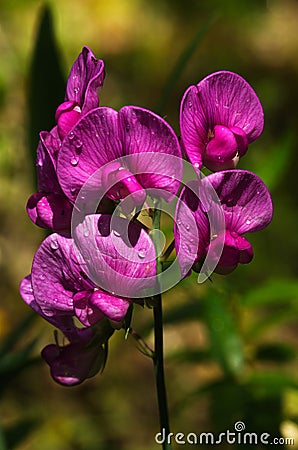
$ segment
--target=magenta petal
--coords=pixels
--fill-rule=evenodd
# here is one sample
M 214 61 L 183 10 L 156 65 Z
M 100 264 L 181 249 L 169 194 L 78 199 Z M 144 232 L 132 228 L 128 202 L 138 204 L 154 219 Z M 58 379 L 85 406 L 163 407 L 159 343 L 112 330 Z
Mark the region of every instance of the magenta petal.
M 64 138 L 71 129 L 79 119 L 81 115 L 81 110 L 79 106 L 74 102 L 64 102 L 57 108 L 55 117 L 57 124 L 59 135 L 62 141 Z
M 73 313 L 73 293 L 87 289 L 92 286 L 81 274 L 80 267 L 73 253 L 73 240 L 58 234 L 52 234 L 44 240 L 35 255 L 32 267 L 32 284 L 36 301 L 46 316 L 52 316 L 56 313 Z
M 249 143 L 253 141 L 259 137 L 263 130 L 264 122 L 264 116 L 262 106 L 258 97 L 252 87 L 240 75 L 227 71 L 220 71 L 210 75 L 197 84 L 197 93 L 204 108 L 207 119 L 209 124 L 214 125 L 218 124 L 230 127 L 236 126 L 246 133 Z
M 73 339 L 77 338 L 78 333 L 77 329 L 74 324 L 73 319 L 70 315 L 56 315 L 54 314 L 50 317 L 44 314 L 42 310 L 36 301 L 33 290 L 31 279 L 31 274 L 22 280 L 20 284 L 20 293 L 22 298 L 35 312 L 54 326 L 60 329 L 65 335 L 69 339 Z
M 57 172 L 60 184 L 64 192 L 69 199 L 74 202 L 79 191 L 88 179 L 101 167 L 107 163 L 122 156 L 123 153 L 118 131 L 118 113 L 113 109 L 106 107 L 100 107 L 93 110 L 79 120 L 72 130 L 65 138 L 59 153 Z
M 208 139 L 208 133 L 211 125 L 209 125 L 208 120 L 205 114 L 204 108 L 201 104 L 201 99 L 197 94 L 197 90 L 196 86 L 190 86 L 185 93 L 182 99 L 180 109 L 180 122 L 181 136 L 184 149 L 190 161 L 194 166 L 195 168 L 200 169 L 203 164 L 203 156 Z
M 85 379 L 95 375 L 104 365 L 105 355 L 103 347 L 91 347 L 86 345 L 86 343 L 76 342 L 62 347 L 58 347 L 53 344 L 47 346 L 43 349 L 42 354 L 43 359 L 49 364 L 51 370 L 51 374 L 54 380 L 60 384 L 67 386 L 73 386 L 82 383 Z
M 176 135 L 171 127 L 162 118 L 150 111 L 145 109 L 133 106 L 126 106 L 119 111 L 119 117 L 121 128 L 125 155 L 130 155 L 128 162 L 129 166 L 128 169 L 134 174 L 140 174 L 135 176 L 144 188 L 157 188 L 161 190 L 160 195 L 169 200 L 177 191 L 180 185 L 182 173 L 181 149 Z
M 211 170 L 217 170 L 217 166 L 224 165 L 226 169 L 226 163 L 232 161 L 235 156 L 237 155 L 238 147 L 236 139 L 232 131 L 226 127 L 222 126 L 216 125 L 213 132 L 214 136 L 209 142 L 206 147 L 204 158 L 204 162 L 205 166 Z
M 155 283 L 156 265 L 155 260 L 156 256 L 154 244 L 147 232 L 140 226 L 121 217 L 104 215 L 91 215 L 85 217 L 84 221 L 75 228 L 75 240 L 81 256 L 86 263 L 85 270 L 89 278 L 93 280 L 97 286 L 110 293 L 116 296 L 132 298 L 143 295 L 140 291 L 151 286 Z
M 212 185 L 217 193 L 221 202 L 225 215 L 227 229 L 234 231 L 239 235 L 249 232 L 259 231 L 268 225 L 272 219 L 273 211 L 273 207 L 271 197 L 267 187 L 261 179 L 253 173 L 243 170 L 229 170 L 227 171 L 214 173 L 206 177 Z M 206 183 L 203 178 L 202 183 Z
M 70 226 L 73 206 L 72 206 L 64 195 L 36 193 L 29 198 L 27 205 L 27 211 L 30 218 L 35 224 L 43 228 L 48 228 L 57 231 L 65 231 L 70 230 Z
M 83 325 L 87 326 L 91 326 L 97 323 L 103 319 L 104 315 L 97 307 L 91 304 L 90 299 L 93 291 L 82 291 L 75 294 L 73 298 L 74 310 L 76 315 Z
M 83 114 L 85 114 L 90 110 L 97 107 L 99 105 L 97 91 L 103 84 L 105 74 L 104 71 L 104 61 L 96 59 L 90 48 L 84 47 L 82 51 L 73 65 L 70 72 L 67 84 L 65 101 L 74 101 L 80 106 Z
M 256 94 L 250 85 L 240 76 L 234 73 L 226 71 L 222 71 L 211 74 L 205 78 L 195 86 L 190 86 L 185 93 L 182 99 L 180 111 L 180 123 L 182 142 L 186 153 L 189 159 L 194 166 L 200 168 L 203 162 L 205 148 L 210 139 L 210 133 L 213 133 L 214 127 L 218 125 L 228 128 L 234 133 L 238 146 L 239 157 L 245 153 L 247 146 L 246 142 L 250 143 L 259 137 L 262 132 L 264 124 L 263 110 L 260 102 Z M 241 130 L 238 134 L 236 129 Z
M 96 290 L 91 296 L 90 303 L 100 310 L 103 314 L 111 320 L 118 322 L 120 322 L 124 319 L 130 304 L 130 302 L 126 299 L 116 297 L 100 290 Z

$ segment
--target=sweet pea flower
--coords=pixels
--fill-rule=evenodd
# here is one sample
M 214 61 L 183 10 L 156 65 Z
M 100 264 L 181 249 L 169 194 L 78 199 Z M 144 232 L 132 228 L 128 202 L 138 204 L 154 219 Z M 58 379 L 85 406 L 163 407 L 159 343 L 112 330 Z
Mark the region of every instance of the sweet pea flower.
M 175 232 L 176 240 L 176 249 L 181 270 L 184 275 L 183 269 L 190 257 L 195 257 L 195 267 L 208 255 L 210 267 L 216 265 L 215 272 L 225 274 L 234 270 L 238 264 L 247 264 L 253 259 L 253 247 L 243 234 L 258 231 L 266 227 L 272 219 L 273 209 L 271 197 L 267 187 L 259 177 L 249 171 L 241 170 L 228 170 L 211 174 L 201 180 L 197 195 L 188 187 L 183 188 L 177 207 L 175 221 L 186 226 L 190 217 L 195 219 L 199 236 L 199 240 L 192 239 L 193 230 L 183 234 L 176 226 Z M 211 196 L 206 195 L 210 190 L 211 185 L 218 197 L 220 204 Z M 217 226 L 217 233 L 213 235 L 210 231 L 211 222 Z M 224 221 L 220 219 L 223 213 Z M 220 227 L 216 225 L 221 220 Z
M 219 71 L 206 77 L 195 86 L 190 86 L 185 92 L 181 102 L 180 113 L 180 125 L 182 142 L 186 155 L 195 168 L 200 169 L 203 165 L 212 171 L 217 171 L 235 168 L 239 160 L 246 152 L 249 144 L 259 137 L 263 129 L 264 122 L 262 106 L 255 92 L 249 84 L 240 75 L 227 71 Z
M 38 226 L 58 232 L 70 230 L 70 223 L 73 206 L 63 192 L 58 181 L 56 173 L 57 158 L 61 145 L 62 141 L 70 130 L 81 117 L 93 108 L 97 108 L 99 103 L 97 93 L 98 89 L 102 86 L 104 79 L 104 62 L 96 59 L 91 51 L 86 47 L 84 47 L 71 69 L 67 83 L 65 101 L 58 108 L 56 112 L 56 117 L 57 125 L 49 132 L 44 131 L 40 133 L 40 141 L 38 145 L 36 163 L 38 183 L 38 191 L 29 198 L 27 205 L 27 212 L 30 219 Z
M 47 362 L 50 367 L 51 376 L 56 382 L 64 386 L 72 386 L 80 384 L 88 378 L 95 376 L 98 372 L 104 369 L 107 356 L 106 346 L 109 339 L 114 331 L 107 323 L 102 322 L 93 329 L 87 328 L 79 330 L 79 338 L 63 346 L 57 344 L 51 344 L 46 346 L 41 353 L 42 358 Z
M 80 190 L 89 179 L 99 173 L 94 183 L 94 190 L 100 188 L 111 200 L 122 200 L 131 195 L 131 208 L 142 205 L 146 197 L 145 189 L 152 188 L 160 189 L 160 195 L 167 200 L 177 193 L 179 186 L 179 180 L 182 170 L 181 152 L 179 142 L 172 128 L 160 117 L 148 110 L 134 106 L 125 106 L 118 112 L 108 107 L 101 107 L 94 109 L 80 119 L 65 138 L 59 152 L 57 170 L 59 182 L 65 194 L 71 202 L 75 201 Z M 166 163 L 168 154 L 176 157 L 176 163 L 172 165 Z
M 130 297 L 145 286 L 148 280 L 155 275 L 155 250 L 153 242 L 145 230 L 139 225 L 118 217 L 111 224 L 111 217 L 107 215 L 87 216 L 77 231 L 77 240 L 82 250 L 77 248 L 72 238 L 55 233 L 47 237 L 42 243 L 36 253 L 33 260 L 30 283 L 28 277 L 21 283 L 21 294 L 23 298 L 35 311 L 58 327 L 61 320 L 69 321 L 65 324 L 71 328 L 71 321 L 67 317 L 77 317 L 84 326 L 91 326 L 99 322 L 105 317 L 120 326 L 132 301 Z M 141 256 L 133 262 L 129 259 L 133 251 Z M 121 235 L 127 226 L 128 232 L 128 237 Z M 107 263 L 111 265 L 111 273 L 107 272 Z M 65 325 L 61 331 L 65 332 Z M 116 238 L 117 244 L 113 244 Z

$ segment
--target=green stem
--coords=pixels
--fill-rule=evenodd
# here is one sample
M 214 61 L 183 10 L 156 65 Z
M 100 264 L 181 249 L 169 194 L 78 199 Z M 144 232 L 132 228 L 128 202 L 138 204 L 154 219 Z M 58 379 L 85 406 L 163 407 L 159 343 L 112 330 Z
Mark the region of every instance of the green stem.
M 171 450 L 171 444 L 166 442 L 170 432 L 167 399 L 165 380 L 164 369 L 163 340 L 163 323 L 162 302 L 162 298 L 161 294 L 156 294 L 154 297 L 154 304 L 153 308 L 154 318 L 154 350 L 153 361 L 154 365 L 156 388 L 157 392 L 160 426 L 160 430 L 165 439 L 162 445 L 164 450 Z M 158 202 L 155 202 L 153 214 L 153 229 L 160 229 L 160 222 L 161 212 L 158 208 Z M 156 262 L 157 268 L 157 274 L 161 273 L 162 269 L 162 263 L 158 258 Z M 159 248 L 158 242 L 154 242 L 157 249 Z

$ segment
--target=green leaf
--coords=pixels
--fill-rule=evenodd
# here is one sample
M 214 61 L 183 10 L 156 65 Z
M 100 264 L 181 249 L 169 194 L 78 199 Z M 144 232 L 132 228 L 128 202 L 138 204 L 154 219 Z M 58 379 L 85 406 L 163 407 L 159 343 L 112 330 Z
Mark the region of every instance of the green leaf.
M 32 322 L 37 316 L 35 312 L 31 312 L 19 323 L 15 329 L 13 329 L 11 333 L 7 336 L 2 344 L 1 343 L 0 350 L 0 360 L 7 352 L 8 354 L 11 350 L 18 342 L 23 336 L 26 330 L 28 329 Z
M 246 384 L 251 386 L 260 396 L 267 396 L 280 394 L 286 389 L 298 389 L 298 381 L 293 378 L 289 375 L 285 373 L 279 372 L 257 372 L 255 371 L 246 378 Z
M 242 341 L 239 334 L 235 320 L 229 308 L 229 300 L 224 298 L 222 294 L 210 288 L 209 294 L 204 303 L 204 314 L 209 334 L 212 351 L 213 355 L 224 371 L 228 374 L 235 375 L 242 369 L 244 360 L 243 347 Z
M 45 6 L 41 13 L 35 47 L 33 51 L 32 62 L 29 77 L 29 142 L 31 155 L 35 166 L 36 150 L 39 138 L 39 132 L 43 130 L 49 130 L 56 124 L 54 119 L 56 109 L 60 103 L 64 101 L 65 85 L 65 80 L 61 66 L 59 53 L 54 34 L 52 13 L 49 6 Z
M 33 430 L 36 426 L 37 425 L 36 421 L 34 421 L 29 419 L 25 419 L 19 421 L 11 426 L 6 428 L 4 432 L 7 444 L 7 448 L 9 449 L 13 449 L 18 446 L 21 442 L 27 438 L 27 437 Z M 0 449 L 1 450 L 1 446 Z
M 177 351 L 173 352 L 166 357 L 167 361 L 173 361 L 176 363 L 189 363 L 194 364 L 203 363 L 207 361 L 210 361 L 211 357 L 211 354 L 209 350 L 194 350 L 184 349 Z
M 255 358 L 259 360 L 266 361 L 272 361 L 280 363 L 285 363 L 289 362 L 293 360 L 297 357 L 297 353 L 291 345 L 283 343 L 278 342 L 274 343 L 261 344 L 257 348 L 255 354 Z
M 295 303 L 298 299 L 298 281 L 293 279 L 270 279 L 260 287 L 254 288 L 242 295 L 241 304 L 246 307 L 251 307 L 263 305 L 280 303 L 284 304 L 285 301 L 291 300 L 295 300 Z
M 196 32 L 193 38 L 183 51 L 173 68 L 166 81 L 165 86 L 161 95 L 160 101 L 156 109 L 159 114 L 162 115 L 165 113 L 165 109 L 171 95 L 174 90 L 177 83 L 182 73 L 197 47 L 203 39 L 207 33 L 216 22 L 218 19 L 217 17 L 213 17 L 205 22 Z

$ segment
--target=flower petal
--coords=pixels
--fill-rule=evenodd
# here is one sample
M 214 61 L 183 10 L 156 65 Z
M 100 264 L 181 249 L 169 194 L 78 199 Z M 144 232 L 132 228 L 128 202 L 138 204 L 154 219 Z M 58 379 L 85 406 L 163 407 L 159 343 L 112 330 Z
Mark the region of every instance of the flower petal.
M 129 169 L 136 177 L 140 183 L 145 188 L 156 188 L 161 189 L 161 194 L 164 198 L 169 199 L 177 193 L 182 175 L 182 170 L 181 149 L 176 135 L 167 122 L 157 115 L 150 111 L 136 106 L 125 106 L 119 112 L 119 116 L 125 155 L 130 155 L 128 161 Z
M 264 183 L 258 176 L 251 172 L 243 170 L 226 170 L 228 171 L 219 172 L 212 174 L 202 180 L 203 185 L 207 180 L 211 183 L 218 195 L 225 215 L 227 229 L 234 231 L 239 235 L 249 232 L 253 232 L 258 231 L 264 228 L 270 223 L 273 213 L 273 207 L 271 197 L 267 187 Z
M 45 239 L 37 251 L 34 258 L 32 268 L 32 283 L 35 299 L 45 315 L 50 316 L 57 314 L 73 313 L 73 302 L 72 298 L 74 293 L 94 286 L 83 277 L 78 263 L 73 252 L 73 239 L 54 233 Z
M 186 153 L 192 164 L 199 168 L 202 166 L 205 148 L 209 140 L 209 133 L 213 131 L 216 124 L 237 130 L 238 129 L 245 133 L 245 136 L 236 132 L 236 140 L 240 147 L 239 156 L 245 151 L 246 138 L 248 143 L 250 143 L 259 137 L 263 130 L 264 122 L 263 110 L 260 102 L 255 92 L 249 84 L 240 76 L 234 73 L 226 71 L 221 71 L 212 74 L 206 77 L 195 86 L 190 86 L 185 93 L 181 101 L 180 116 L 181 137 Z M 243 138 L 239 142 L 239 136 Z
M 75 241 L 82 258 L 87 263 L 84 268 L 89 278 L 93 280 L 95 284 L 115 296 L 132 298 L 143 295 L 140 291 L 151 286 L 155 283 L 156 265 L 155 260 L 156 256 L 154 244 L 147 232 L 140 226 L 121 217 L 105 215 L 90 215 L 85 217 L 84 221 L 75 228 Z
M 74 202 L 79 191 L 88 179 L 101 167 L 107 163 L 122 156 L 123 152 L 118 133 L 118 113 L 113 109 L 106 107 L 100 107 L 93 110 L 79 120 L 72 130 L 65 138 L 59 153 L 57 171 L 59 182 L 64 192 L 69 199 Z M 101 180 L 95 179 L 93 187 L 99 189 Z
M 72 316 L 68 315 L 54 315 L 50 317 L 44 314 L 42 310 L 36 301 L 33 290 L 31 279 L 31 275 L 29 275 L 23 279 L 20 284 L 20 294 L 23 299 L 35 312 L 54 326 L 62 331 L 69 340 L 74 339 L 78 337 L 78 330 L 74 324 Z
M 84 115 L 90 110 L 97 107 L 99 105 L 97 92 L 100 87 L 102 87 L 105 75 L 104 70 L 104 62 L 95 58 L 94 54 L 92 52 L 88 47 L 84 47 L 82 51 L 73 65 L 70 72 L 67 84 L 65 101 L 75 101 L 81 108 Z

